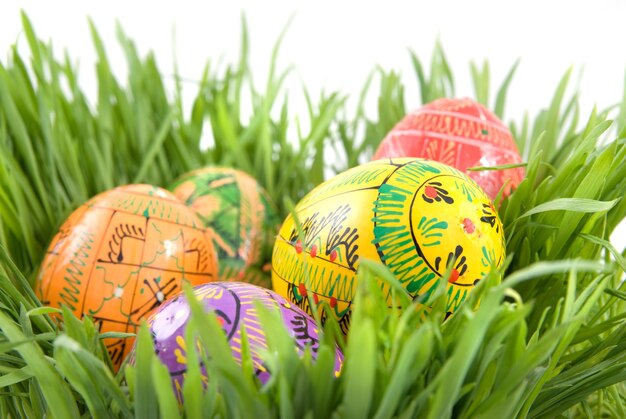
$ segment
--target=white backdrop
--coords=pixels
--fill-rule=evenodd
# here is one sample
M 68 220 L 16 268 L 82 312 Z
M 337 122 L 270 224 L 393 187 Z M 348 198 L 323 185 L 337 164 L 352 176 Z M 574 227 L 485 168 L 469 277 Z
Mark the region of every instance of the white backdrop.
M 245 12 L 249 24 L 252 66 L 257 83 L 264 82 L 272 46 L 291 15 L 295 15 L 282 47 L 279 64 L 283 67 L 294 63 L 297 77 L 292 77 L 290 102 L 297 107 L 303 106 L 299 88 L 301 78 L 314 94 L 322 88 L 356 95 L 375 64 L 401 71 L 408 86 L 406 98 L 410 108 L 418 105 L 417 86 L 407 50 L 412 47 L 423 60 L 429 60 L 436 38 L 441 40 L 457 80 L 457 96 L 472 94 L 468 62 L 489 59 L 493 80 L 498 85 L 517 57 L 522 60 L 509 92 L 506 119 L 519 120 L 527 109 L 533 114 L 542 106 L 547 106 L 561 76 L 572 64 L 575 68 L 574 81 L 578 81 L 583 119 L 596 103 L 601 109 L 621 100 L 626 66 L 626 0 L 529 0 L 512 2 L 504 0 L 388 1 L 383 2 L 317 0 L 308 2 L 283 0 L 191 1 L 162 2 L 156 1 L 31 1 L 1 0 L 0 5 L 0 60 L 5 62 L 10 44 L 26 45 L 21 33 L 20 8 L 28 13 L 40 38 L 51 39 L 58 53 L 65 49 L 80 62 L 80 78 L 88 92 L 95 93 L 93 63 L 95 58 L 86 18 L 91 15 L 103 38 L 114 69 L 121 76 L 125 75 L 124 59 L 115 39 L 115 20 L 119 21 L 142 53 L 154 50 L 162 72 L 172 73 L 175 52 L 180 74 L 187 78 L 198 79 L 208 59 L 235 62 L 239 48 L 241 11 Z M 621 229 L 612 239 L 619 248 L 626 246 L 626 229 Z

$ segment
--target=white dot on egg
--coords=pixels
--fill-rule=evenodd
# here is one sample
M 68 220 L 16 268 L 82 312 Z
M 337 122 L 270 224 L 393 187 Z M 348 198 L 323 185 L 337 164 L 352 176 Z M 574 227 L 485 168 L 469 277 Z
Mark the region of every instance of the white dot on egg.
M 124 290 L 122 287 L 118 286 L 114 291 L 114 296 L 117 298 L 121 298 L 123 294 Z
M 160 291 L 156 293 L 156 297 L 159 302 L 165 301 L 164 300 L 165 298 L 163 292 Z
M 165 253 L 167 257 L 171 257 L 175 252 L 176 248 L 176 244 L 169 240 L 165 240 L 164 243 Z

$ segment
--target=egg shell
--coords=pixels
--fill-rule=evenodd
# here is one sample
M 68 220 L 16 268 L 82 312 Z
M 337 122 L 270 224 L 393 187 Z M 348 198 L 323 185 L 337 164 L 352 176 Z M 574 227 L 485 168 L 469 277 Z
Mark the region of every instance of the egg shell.
M 286 218 L 275 243 L 272 264 L 272 279 L 273 289 L 310 313 L 309 295 L 315 301 L 327 300 L 344 333 L 348 333 L 352 301 L 357 287 L 356 272 L 362 259 L 368 259 L 385 264 L 414 298 L 431 293 L 447 271 L 448 264 L 452 263 L 450 276 L 447 285 L 447 312 L 454 312 L 479 280 L 494 266 L 501 266 L 505 256 L 504 237 L 501 223 L 491 201 L 474 182 L 458 170 L 434 161 L 406 158 L 378 160 L 350 169 L 321 184 L 304 197 L 294 209 L 303 230 L 300 235 L 291 215 Z M 391 305 L 390 287 L 383 282 L 382 289 Z
M 467 173 L 487 194 L 493 201 L 504 184 L 509 182 L 502 195 L 507 197 L 513 188 L 517 187 L 525 175 L 522 167 L 500 170 L 478 171 L 467 171 L 468 168 L 483 166 L 496 166 L 522 163 L 522 159 L 509 129 L 490 111 L 482 105 L 470 99 L 458 99 L 442 98 L 434 101 L 409 114 L 398 123 L 382 141 L 373 157 L 374 160 L 391 157 L 417 157 L 439 161 Z
M 194 295 L 202 304 L 205 310 L 214 312 L 225 332 L 235 360 L 241 365 L 241 328 L 245 328 L 256 376 L 264 384 L 270 377 L 270 373 L 263 362 L 259 352 L 267 349 L 266 336 L 253 301 L 258 301 L 261 305 L 273 311 L 278 310 L 286 328 L 294 340 L 298 353 L 302 354 L 306 346 L 310 347 L 313 358 L 317 357 L 319 342 L 318 328 L 314 320 L 300 309 L 273 291 L 247 283 L 235 282 L 216 282 L 194 287 Z M 160 360 L 169 370 L 176 395 L 182 401 L 182 391 L 187 362 L 185 334 L 186 326 L 190 317 L 190 309 L 185 294 L 180 294 L 161 306 L 148 320 L 156 351 Z M 335 367 L 335 376 L 339 375 L 342 366 L 343 356 L 339 348 L 336 348 Z M 206 370 L 202 367 L 203 381 L 208 382 Z
M 279 221 L 276 209 L 267 193 L 253 177 L 239 170 L 221 167 L 208 167 L 188 173 L 177 180 L 169 189 L 180 199 L 196 212 L 213 238 L 220 262 L 219 280 L 224 281 L 243 281 L 270 288 L 269 264 L 274 238 L 277 232 Z
M 168 191 L 149 185 L 127 185 L 99 194 L 73 212 L 60 228 L 50 244 L 39 272 L 36 291 L 43 304 L 58 307 L 65 305 L 79 317 L 90 315 L 99 326 L 101 332 L 135 333 L 138 324 L 167 298 L 181 291 L 183 280 L 195 285 L 217 280 L 217 260 L 213 245 L 196 215 Z M 105 342 L 116 371 L 130 350 L 133 339 L 119 339 L 107 338 Z

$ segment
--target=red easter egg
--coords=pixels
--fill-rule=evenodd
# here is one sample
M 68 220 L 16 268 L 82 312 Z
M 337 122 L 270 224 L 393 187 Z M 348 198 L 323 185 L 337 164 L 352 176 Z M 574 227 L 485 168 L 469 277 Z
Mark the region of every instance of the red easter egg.
M 385 137 L 374 155 L 373 160 L 396 157 L 419 157 L 438 161 L 466 172 L 485 192 L 493 200 L 505 183 L 509 182 L 503 193 L 505 197 L 520 183 L 524 176 L 524 168 L 515 168 L 503 170 L 475 171 L 467 171 L 468 168 L 483 166 L 496 166 L 523 163 L 520 154 L 509 130 L 494 114 L 482 105 L 468 98 L 460 99 L 443 98 L 434 101 L 405 116 Z

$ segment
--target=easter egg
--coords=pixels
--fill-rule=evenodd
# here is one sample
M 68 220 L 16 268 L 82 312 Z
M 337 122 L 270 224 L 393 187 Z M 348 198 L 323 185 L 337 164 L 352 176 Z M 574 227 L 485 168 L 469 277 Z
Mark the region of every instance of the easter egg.
M 271 290 L 250 284 L 238 282 L 214 282 L 194 287 L 194 295 L 201 303 L 205 310 L 214 312 L 222 326 L 236 362 L 241 365 L 241 357 L 242 329 L 246 332 L 251 356 L 256 376 L 262 383 L 266 383 L 270 374 L 259 353 L 268 348 L 264 331 L 254 303 L 255 300 L 270 310 L 279 312 L 286 328 L 294 340 L 297 351 L 302 354 L 306 346 L 310 347 L 312 356 L 316 358 L 319 345 L 318 329 L 314 320 L 299 308 Z M 185 336 L 186 326 L 190 317 L 190 309 L 185 294 L 180 294 L 161 306 L 150 318 L 148 322 L 158 357 L 169 370 L 176 395 L 182 402 L 182 389 L 187 366 L 187 356 Z M 335 375 L 339 374 L 342 366 L 343 358 L 341 351 L 337 347 L 334 367 Z M 203 381 L 208 382 L 206 370 L 202 366 Z
M 454 312 L 479 280 L 494 266 L 501 266 L 505 256 L 504 237 L 501 223 L 491 201 L 475 183 L 460 171 L 438 162 L 412 158 L 376 160 L 348 170 L 321 184 L 305 196 L 294 209 L 301 226 L 301 234 L 291 214 L 287 217 L 280 230 L 274 247 L 272 265 L 272 281 L 273 289 L 310 313 L 311 309 L 309 297 L 315 302 L 327 301 L 344 333 L 348 333 L 352 301 L 357 288 L 356 272 L 362 260 L 369 259 L 386 265 L 411 296 L 428 298 L 440 281 L 447 277 L 447 312 Z M 391 305 L 391 290 L 386 282 L 381 287 Z
M 509 130 L 494 114 L 482 105 L 470 99 L 453 99 L 445 98 L 436 100 L 409 114 L 396 125 L 383 140 L 374 155 L 373 160 L 389 157 L 419 157 L 441 162 L 467 173 L 487 194 L 493 200 L 505 183 L 509 182 L 503 191 L 503 196 L 507 196 L 524 178 L 524 169 L 520 167 L 501 170 L 467 171 L 469 168 L 481 166 L 497 166 L 523 163 L 520 154 Z
M 195 214 L 167 190 L 148 185 L 126 185 L 99 194 L 73 212 L 60 228 L 51 243 L 40 268 L 36 290 L 43 304 L 58 307 L 65 305 L 79 317 L 89 315 L 100 327 L 100 332 L 116 332 L 135 333 L 138 324 L 168 297 L 179 292 L 184 280 L 194 285 L 216 280 L 217 262 L 213 245 Z M 119 367 L 132 345 L 132 340 L 107 338 L 105 342 L 115 368 Z
M 219 260 L 219 277 L 221 281 L 243 281 L 270 288 L 269 262 L 271 258 L 271 251 L 279 220 L 276 210 L 267 193 L 254 178 L 239 170 L 220 167 L 211 167 L 197 170 L 184 175 L 168 188 L 179 198 L 194 210 L 212 236 Z

